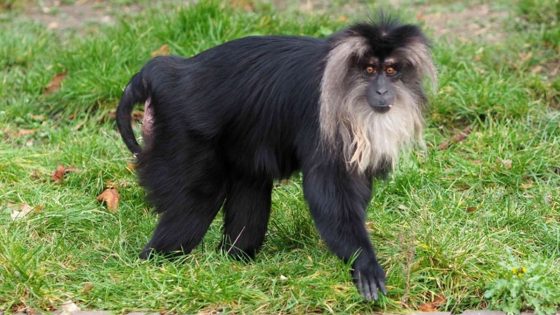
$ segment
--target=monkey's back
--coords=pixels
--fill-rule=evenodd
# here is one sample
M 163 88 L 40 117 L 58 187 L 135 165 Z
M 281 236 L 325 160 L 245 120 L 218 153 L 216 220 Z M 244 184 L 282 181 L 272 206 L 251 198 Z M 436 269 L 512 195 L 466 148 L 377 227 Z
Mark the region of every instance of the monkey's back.
M 156 124 L 156 138 L 158 125 L 173 126 L 182 132 L 206 139 L 220 150 L 230 165 L 244 173 L 257 175 L 264 173 L 273 178 L 287 177 L 297 168 L 303 151 L 316 144 L 317 140 L 302 131 L 318 123 L 318 109 L 320 82 L 328 47 L 326 41 L 303 37 L 272 36 L 268 37 L 248 37 L 225 43 L 187 59 L 178 57 L 159 57 L 152 60 L 143 70 L 151 74 L 157 73 L 149 82 Z

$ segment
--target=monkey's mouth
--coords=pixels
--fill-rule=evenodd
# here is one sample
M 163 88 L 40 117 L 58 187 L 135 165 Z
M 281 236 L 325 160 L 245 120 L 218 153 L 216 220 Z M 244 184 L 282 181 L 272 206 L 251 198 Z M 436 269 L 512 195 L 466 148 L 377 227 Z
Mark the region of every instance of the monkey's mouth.
M 371 106 L 375 112 L 380 113 L 385 113 L 389 111 L 392 107 L 394 105 L 390 104 L 388 105 L 377 105 Z

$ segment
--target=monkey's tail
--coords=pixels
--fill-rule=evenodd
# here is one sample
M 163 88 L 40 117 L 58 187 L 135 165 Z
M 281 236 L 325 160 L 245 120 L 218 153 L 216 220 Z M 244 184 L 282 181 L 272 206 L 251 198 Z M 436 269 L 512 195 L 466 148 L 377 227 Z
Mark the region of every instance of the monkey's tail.
M 117 108 L 116 116 L 117 126 L 123 140 L 127 147 L 132 153 L 137 154 L 142 150 L 135 137 L 132 127 L 132 111 L 135 104 L 142 103 L 146 101 L 148 97 L 148 89 L 142 78 L 142 72 L 139 72 L 131 79 L 124 91 Z

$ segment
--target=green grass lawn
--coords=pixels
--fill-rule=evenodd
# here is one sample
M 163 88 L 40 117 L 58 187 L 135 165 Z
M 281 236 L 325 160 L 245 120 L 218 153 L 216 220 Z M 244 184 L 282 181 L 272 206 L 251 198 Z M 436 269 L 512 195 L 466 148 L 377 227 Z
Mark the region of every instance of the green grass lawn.
M 349 267 L 330 254 L 316 232 L 303 199 L 300 176 L 295 176 L 289 184 L 278 184 L 273 194 L 273 210 L 267 241 L 255 262 L 245 264 L 231 260 L 216 251 L 221 233 L 221 217 L 217 218 L 200 246 L 191 255 L 179 261 L 141 261 L 136 257 L 150 235 L 157 220 L 128 166 L 131 156 L 121 141 L 111 114 L 128 79 L 149 59 L 151 53 L 167 43 L 172 54 L 189 56 L 230 39 L 257 34 L 284 34 L 324 36 L 366 15 L 361 9 L 353 16 L 347 6 L 337 2 L 319 13 L 291 8 L 276 11 L 269 5 L 251 3 L 251 10 L 239 4 L 232 8 L 215 3 L 148 9 L 134 15 L 119 14 L 116 26 L 86 26 L 77 31 L 53 31 L 26 18 L 23 5 L 0 12 L 0 311 L 54 310 L 69 299 L 85 309 L 174 311 L 184 313 L 222 311 L 238 313 L 365 313 L 373 311 L 404 312 L 417 309 L 459 312 L 466 309 L 489 308 L 513 312 L 529 308 L 547 314 L 560 307 L 560 33 L 558 0 L 503 0 L 487 5 L 507 15 L 489 30 L 499 32 L 500 40 L 440 36 L 430 17 L 462 11 L 467 5 L 456 1 L 438 1 L 430 7 L 421 1 L 405 1 L 400 13 L 409 22 L 421 22 L 434 40 L 434 54 L 440 75 L 440 85 L 427 115 L 426 150 L 407 154 L 389 180 L 377 182 L 368 214 L 368 226 L 380 260 L 388 275 L 388 295 L 376 303 L 364 303 L 349 278 Z M 95 198 L 110 185 L 121 193 L 118 210 L 110 211 Z M 443 150 L 438 147 L 469 126 L 472 130 L 469 136 Z M 60 183 L 50 179 L 58 164 L 73 168 Z M 61 87 L 45 92 L 54 75 L 64 73 Z M 11 214 L 27 206 L 34 208 L 25 217 L 13 221 Z M 112 1 L 118 7 L 131 1 Z

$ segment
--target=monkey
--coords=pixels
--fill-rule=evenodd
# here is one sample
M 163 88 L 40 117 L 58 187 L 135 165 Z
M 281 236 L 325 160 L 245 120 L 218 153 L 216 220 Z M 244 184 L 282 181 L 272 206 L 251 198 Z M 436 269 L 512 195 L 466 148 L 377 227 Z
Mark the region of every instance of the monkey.
M 423 114 L 429 104 L 424 86 L 426 82 L 437 83 L 437 74 L 431 53 L 431 43 L 417 25 L 402 23 L 393 18 L 383 17 L 377 20 L 352 25 L 325 38 L 294 36 L 252 36 L 229 41 L 188 58 L 176 56 L 162 56 L 151 59 L 129 80 L 117 108 L 117 127 L 127 148 L 137 156 L 139 184 L 145 188 L 148 201 L 160 215 L 155 231 L 139 257 L 146 260 L 154 253 L 168 255 L 189 253 L 201 240 L 219 210 L 224 209 L 223 235 L 220 248 L 236 259 L 253 259 L 264 241 L 271 209 L 271 193 L 274 180 L 289 178 L 295 172 L 301 171 L 303 192 L 319 235 L 333 253 L 350 265 L 351 279 L 365 300 L 377 300 L 379 291 L 386 295 L 386 275 L 377 258 L 365 226 L 366 210 L 371 198 L 373 179 L 387 176 L 394 168 L 403 149 L 422 140 L 424 124 Z M 142 148 L 135 137 L 131 124 L 131 111 L 137 103 L 144 103 L 146 108 L 143 131 L 146 140 Z

